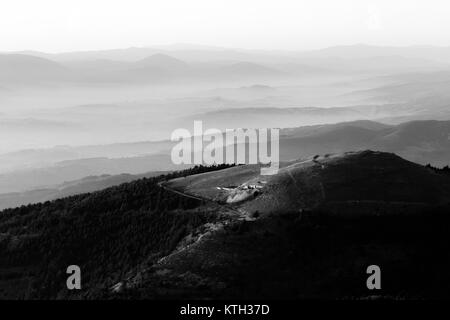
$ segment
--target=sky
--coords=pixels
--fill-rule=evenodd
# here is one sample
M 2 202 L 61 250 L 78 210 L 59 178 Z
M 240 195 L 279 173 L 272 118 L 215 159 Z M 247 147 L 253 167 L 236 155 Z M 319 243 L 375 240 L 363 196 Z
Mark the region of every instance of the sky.
M 52 52 L 138 47 L 184 43 L 249 49 L 286 50 L 304 50 L 359 43 L 396 46 L 425 45 L 450 46 L 450 4 L 447 0 L 231 0 L 19 0 L 0 0 L 0 51 L 34 50 Z

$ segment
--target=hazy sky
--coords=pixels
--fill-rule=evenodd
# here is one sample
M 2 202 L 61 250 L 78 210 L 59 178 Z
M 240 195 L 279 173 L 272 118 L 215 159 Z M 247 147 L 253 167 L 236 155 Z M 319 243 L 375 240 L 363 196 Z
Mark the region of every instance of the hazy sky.
M 188 43 L 254 49 L 308 49 L 343 44 L 365 43 L 383 45 L 450 45 L 450 2 L 445 0 L 290 0 L 84 0 L 0 0 L 0 51 L 31 49 L 52 52 L 171 44 L 176 43 Z

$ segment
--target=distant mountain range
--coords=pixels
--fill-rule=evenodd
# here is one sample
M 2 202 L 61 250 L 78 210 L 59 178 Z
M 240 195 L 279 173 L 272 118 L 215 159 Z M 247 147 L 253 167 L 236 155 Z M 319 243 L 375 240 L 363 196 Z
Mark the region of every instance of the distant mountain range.
M 37 56 L 57 61 L 68 61 L 83 60 L 106 59 L 122 61 L 136 61 L 155 54 L 164 54 L 171 55 L 179 59 L 195 61 L 208 60 L 255 60 L 257 57 L 259 61 L 273 61 L 274 57 L 278 60 L 281 56 L 292 61 L 301 58 L 327 58 L 332 57 L 344 59 L 364 59 L 378 57 L 400 57 L 413 58 L 446 63 L 450 63 L 449 52 L 450 54 L 450 47 L 426 46 L 406 46 L 402 47 L 388 46 L 377 46 L 361 44 L 350 45 L 334 46 L 316 50 L 302 51 L 280 51 L 274 50 L 270 51 L 246 50 L 235 48 L 209 47 L 198 45 L 186 45 L 154 47 L 136 47 L 120 49 L 93 51 L 88 51 L 68 52 L 55 54 L 33 51 L 24 51 L 19 53 Z
M 445 70 L 450 69 L 449 48 L 443 47 L 406 47 L 402 48 L 356 45 L 329 48 L 306 52 L 278 52 L 250 51 L 235 49 L 190 48 L 186 50 L 178 48 L 134 48 L 99 51 L 76 52 L 56 54 L 49 54 L 31 51 L 0 55 L 0 83 L 17 82 L 26 83 L 54 81 L 97 82 L 110 82 L 167 83 L 183 81 L 229 81 L 239 79 L 261 79 L 277 77 L 288 78 L 304 76 L 363 73 L 383 75 L 404 72 L 417 72 Z
M 183 61 L 164 54 L 155 54 L 136 61 L 128 62 L 99 59 L 84 61 L 57 62 L 46 58 L 21 54 L 1 54 L 0 59 L 0 82 L 6 86 L 14 84 L 31 84 L 54 83 L 61 85 L 65 83 L 87 83 L 91 82 L 108 83 L 142 83 L 165 84 L 187 80 L 200 82 L 211 81 L 225 81 L 271 77 L 290 76 L 281 71 L 251 62 L 234 62 L 214 64 L 203 63 L 189 64 Z

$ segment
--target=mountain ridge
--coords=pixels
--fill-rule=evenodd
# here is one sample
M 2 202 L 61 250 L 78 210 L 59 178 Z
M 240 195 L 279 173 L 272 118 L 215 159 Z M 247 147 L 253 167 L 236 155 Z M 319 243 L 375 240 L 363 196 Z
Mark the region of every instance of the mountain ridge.
M 0 212 L 0 288 L 0 297 L 46 299 L 96 299 L 241 298 L 304 298 L 325 297 L 333 299 L 363 299 L 368 297 L 367 289 L 361 284 L 360 272 L 376 260 L 385 268 L 400 268 L 404 272 L 393 277 L 385 273 L 384 280 L 391 285 L 378 293 L 383 297 L 398 299 L 420 296 L 430 298 L 448 296 L 448 291 L 442 288 L 443 277 L 429 278 L 412 286 L 407 285 L 412 275 L 441 274 L 450 264 L 449 258 L 442 258 L 439 265 L 426 263 L 431 248 L 437 245 L 446 253 L 448 248 L 450 174 L 411 163 L 393 154 L 368 151 L 338 155 L 326 155 L 302 161 L 287 163 L 260 188 L 252 189 L 251 184 L 258 183 L 259 169 L 248 166 L 203 168 L 199 167 L 185 171 L 149 179 L 143 179 L 100 191 Z M 238 192 L 253 192 L 251 197 L 227 205 L 221 204 L 220 197 L 211 201 L 202 201 L 159 187 L 162 182 L 178 189 L 182 185 L 198 192 L 236 192 L 232 190 L 217 190 L 216 186 L 224 187 L 241 181 Z M 82 291 L 65 290 L 65 272 L 68 261 L 76 261 L 85 274 Z

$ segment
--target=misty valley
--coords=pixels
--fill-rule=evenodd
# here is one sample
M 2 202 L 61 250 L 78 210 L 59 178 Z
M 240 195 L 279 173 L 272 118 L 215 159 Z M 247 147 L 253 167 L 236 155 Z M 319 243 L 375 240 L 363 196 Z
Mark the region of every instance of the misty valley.
M 450 172 L 450 49 L 446 47 L 360 45 L 299 51 L 235 49 L 185 45 L 55 53 L 24 51 L 0 53 L 0 254 L 0 299 L 185 300 L 311 300 L 378 300 L 449 299 L 450 280 Z M 184 302 L 184 314 L 216 314 L 218 309 Z

